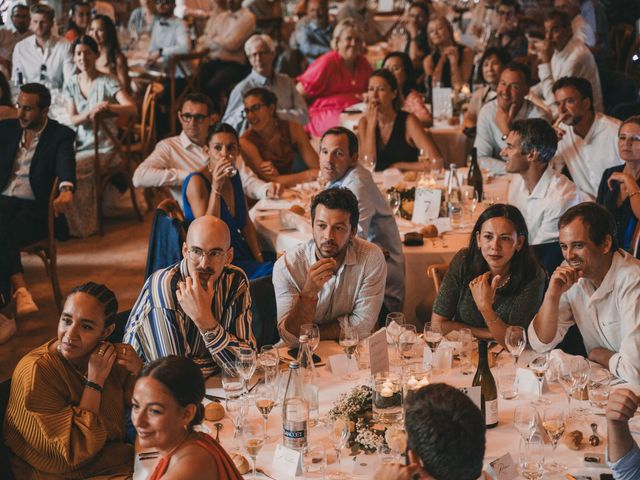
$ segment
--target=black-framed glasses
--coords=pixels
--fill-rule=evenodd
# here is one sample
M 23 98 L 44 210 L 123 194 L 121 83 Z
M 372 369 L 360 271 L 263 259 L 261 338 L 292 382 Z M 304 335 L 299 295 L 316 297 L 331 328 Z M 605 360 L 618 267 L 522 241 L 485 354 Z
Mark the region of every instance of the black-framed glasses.
M 258 103 L 249 107 L 244 109 L 244 114 L 245 116 L 249 114 L 250 113 L 256 113 L 262 108 L 267 106 L 263 103 Z
M 207 117 L 206 115 L 200 114 L 180 113 L 181 117 L 185 122 L 190 123 L 188 122 L 194 121 L 197 123 L 204 121 Z
M 188 247 L 188 255 L 191 260 L 195 262 L 200 262 L 206 254 L 207 260 L 218 260 L 224 257 L 228 251 L 228 249 L 213 249 L 207 252 L 202 249 L 198 247 Z

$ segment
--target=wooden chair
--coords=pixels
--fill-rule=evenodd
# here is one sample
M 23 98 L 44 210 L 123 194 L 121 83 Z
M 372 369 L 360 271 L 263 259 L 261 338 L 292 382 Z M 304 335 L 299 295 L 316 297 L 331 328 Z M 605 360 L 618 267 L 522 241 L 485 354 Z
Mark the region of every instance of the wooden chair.
M 441 263 L 439 264 L 433 264 L 427 267 L 427 276 L 432 279 L 435 288 L 436 294 L 439 292 L 444 276 L 448 269 L 448 264 Z
M 275 44 L 278 45 L 282 42 L 283 38 L 283 20 L 282 15 L 278 17 L 266 17 L 257 19 L 256 24 L 256 33 L 267 34 L 273 39 Z
M 140 160 L 135 163 L 139 163 L 149 155 L 156 139 L 156 105 L 158 98 L 162 93 L 164 89 L 163 84 L 156 82 L 152 82 L 147 86 L 140 110 L 140 122 L 134 125 L 134 133 L 135 141 L 128 147 L 133 159 Z
M 56 178 L 53 185 L 49 200 L 47 222 L 47 235 L 45 239 L 33 243 L 22 248 L 21 251 L 39 256 L 42 260 L 45 266 L 46 272 L 51 281 L 54 298 L 59 315 L 62 313 L 62 294 L 59 283 L 57 271 L 57 246 L 54 228 L 54 210 L 53 203 L 58 193 L 58 178 Z
M 627 62 L 630 50 L 634 42 L 634 29 L 632 25 L 626 24 L 618 24 L 612 26 L 609 31 L 609 43 L 614 55 L 614 69 L 621 72 L 626 72 Z
M 142 215 L 137 202 L 135 191 L 132 181 L 131 156 L 130 148 L 134 117 L 128 118 L 124 127 L 119 129 L 109 124 L 106 120 L 114 116 L 109 112 L 104 112 L 95 116 L 93 121 L 94 141 L 94 179 L 96 194 L 96 204 L 99 235 L 104 236 L 104 221 L 102 213 L 102 203 L 104 190 L 111 179 L 117 175 L 123 176 L 129 190 L 134 208 L 139 221 L 143 221 Z M 99 132 L 103 130 L 115 148 L 109 153 L 100 154 Z M 102 170 L 100 158 L 101 154 L 109 156 L 103 163 L 109 165 L 106 169 Z M 115 166 L 111 166 L 112 161 L 118 155 L 122 159 Z
M 177 110 L 182 100 L 188 93 L 200 91 L 200 72 L 202 65 L 208 58 L 209 48 L 190 53 L 173 55 L 169 58 L 167 74 L 169 79 L 170 109 L 170 135 L 175 135 L 176 131 L 176 126 Z M 176 83 L 176 78 L 183 78 L 186 82 L 180 93 L 177 92 L 178 87 Z M 175 77 L 179 71 L 183 76 Z

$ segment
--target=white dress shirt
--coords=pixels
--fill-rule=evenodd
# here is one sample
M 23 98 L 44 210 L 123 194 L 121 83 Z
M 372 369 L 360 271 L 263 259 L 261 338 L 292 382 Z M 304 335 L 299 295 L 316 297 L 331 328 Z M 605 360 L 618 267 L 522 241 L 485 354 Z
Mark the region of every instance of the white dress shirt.
M 532 191 L 528 193 L 526 185 L 522 175 L 516 174 L 512 176 L 508 189 L 508 203 L 518 208 L 524 216 L 529 233 L 529 245 L 539 245 L 558 241 L 558 221 L 560 217 L 567 209 L 584 201 L 588 202 L 589 198 L 577 189 L 574 183 L 565 176 L 554 171 L 549 165 Z
M 75 71 L 71 49 L 71 45 L 63 38 L 51 36 L 42 50 L 36 43 L 36 36 L 32 35 L 18 42 L 15 46 L 13 54 L 12 78 L 16 80 L 18 70 L 22 73 L 24 83 L 44 83 L 40 76 L 44 75 L 52 88 L 62 89 L 64 81 L 72 76 Z M 43 64 L 47 68 L 44 72 L 42 68 Z
M 368 337 L 375 326 L 383 302 L 387 269 L 383 253 L 380 248 L 362 239 L 356 237 L 350 242 L 343 262 L 335 273 L 323 286 L 318 295 L 317 305 L 313 323 L 318 324 L 330 323 L 337 320 L 341 326 L 351 326 L 357 330 L 360 338 Z M 284 319 L 298 301 L 306 280 L 310 267 L 317 262 L 315 243 L 312 239 L 286 252 L 274 265 L 273 278 L 277 307 L 278 328 L 281 338 L 289 345 L 297 344 L 298 336 L 287 331 L 284 326 Z
M 582 335 L 587 352 L 597 348 L 605 348 L 616 353 L 609 359 L 609 370 L 615 375 L 633 384 L 640 384 L 640 294 L 640 261 L 620 249 L 613 256 L 612 264 L 601 285 L 596 289 L 590 280 L 582 278 L 560 297 L 558 316 L 558 327 L 555 338 L 546 345 L 539 340 L 532 321 L 528 330 L 530 343 L 533 349 L 540 352 L 551 350 L 562 340 L 570 326 L 576 324 Z
M 18 146 L 14 163 L 14 169 L 6 187 L 2 192 L 3 195 L 28 200 L 35 200 L 35 196 L 30 183 L 29 176 L 32 159 L 39 142 L 42 131 L 46 128 L 48 122 L 48 118 L 38 132 L 30 129 L 23 129 L 22 133 Z
M 14 48 L 17 43 L 22 40 L 34 34 L 29 30 L 23 33 L 18 32 L 13 26 L 6 26 L 0 27 L 0 58 L 12 62 Z M 2 68 L 2 71 L 8 79 L 11 77 L 11 72 Z
M 256 31 L 256 16 L 246 8 L 241 8 L 234 12 L 228 11 L 224 11 L 215 16 L 210 17 L 205 28 L 203 35 L 199 38 L 198 42 L 201 47 L 210 49 L 209 57 L 212 59 L 218 59 L 226 61 L 230 61 L 242 64 L 246 64 L 246 56 L 244 50 L 244 45 L 248 38 Z
M 617 140 L 618 129 L 621 122 L 614 118 L 598 113 L 589 131 L 584 139 L 577 135 L 571 126 L 561 125 L 566 132 L 558 144 L 556 155 L 552 161 L 553 168 L 560 172 L 566 165 L 574 182 L 580 190 L 586 193 L 595 200 L 604 170 L 623 163 L 619 155 Z
M 555 109 L 555 99 L 552 90 L 553 83 L 560 78 L 567 76 L 583 77 L 591 83 L 593 93 L 595 110 L 599 112 L 603 111 L 602 89 L 596 63 L 592 54 L 582 41 L 573 37 L 561 51 L 554 51 L 550 63 L 541 63 L 538 67 L 538 73 L 540 82 L 532 87 L 531 91 L 542 97 L 550 108 Z
M 587 47 L 591 48 L 595 47 L 596 43 L 596 36 L 595 32 L 592 27 L 580 13 L 573 18 L 571 22 L 572 30 L 574 37 L 582 41 Z
M 150 54 L 157 52 L 161 49 L 162 51 L 161 57 L 164 63 L 168 64 L 169 57 L 178 54 L 185 54 L 190 52 L 190 40 L 188 28 L 184 20 L 174 16 L 170 18 L 160 18 L 157 15 L 151 30 L 151 39 L 149 49 Z M 184 73 L 180 69 L 176 69 L 175 77 L 184 77 Z
M 201 147 L 191 141 L 184 131 L 180 135 L 164 139 L 157 144 L 154 150 L 136 169 L 133 176 L 133 184 L 137 187 L 168 187 L 174 199 L 178 201 L 182 208 L 182 186 L 187 175 L 193 172 L 199 171 L 207 166 L 209 159 L 208 153 Z M 267 198 L 267 192 L 273 184 L 265 182 L 258 178 L 252 170 L 248 168 L 242 158 L 238 157 L 236 161 L 236 167 L 241 177 L 244 191 L 247 196 L 254 199 Z
M 474 145 L 477 150 L 477 154 L 481 168 L 489 169 L 491 173 L 500 175 L 505 173 L 505 161 L 500 157 L 500 152 L 507 143 L 502 139 L 504 135 L 497 125 L 495 121 L 498 106 L 497 99 L 488 102 L 481 108 L 478 116 L 476 137 Z M 528 119 L 533 118 L 543 118 L 549 120 L 547 112 L 533 104 L 530 100 L 525 99 L 522 106 L 516 115 L 514 120 Z

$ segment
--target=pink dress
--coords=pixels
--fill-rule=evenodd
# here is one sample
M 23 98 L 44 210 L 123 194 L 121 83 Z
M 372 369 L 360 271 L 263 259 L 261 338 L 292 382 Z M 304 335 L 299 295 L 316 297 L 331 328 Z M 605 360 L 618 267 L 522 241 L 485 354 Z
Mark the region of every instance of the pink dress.
M 298 79 L 308 96 L 314 99 L 309 108 L 310 122 L 307 127 L 309 132 L 314 136 L 319 137 L 328 129 L 337 126 L 339 122 L 339 116 L 342 111 L 350 106 L 361 101 L 356 95 L 366 92 L 369 77 L 372 72 L 372 68 L 364 56 L 359 56 L 356 60 L 356 66 L 354 74 L 348 69 L 336 51 L 330 51 L 315 60 L 309 67 Z

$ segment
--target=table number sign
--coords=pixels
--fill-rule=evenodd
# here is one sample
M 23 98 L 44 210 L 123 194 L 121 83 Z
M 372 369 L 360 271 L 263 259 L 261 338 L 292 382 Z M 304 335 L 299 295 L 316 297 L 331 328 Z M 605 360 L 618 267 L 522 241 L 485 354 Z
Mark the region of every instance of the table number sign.
M 379 372 L 389 371 L 389 363 L 387 339 L 386 328 L 383 328 L 369 337 L 368 341 L 369 345 L 370 366 L 371 374 L 374 375 Z
M 431 189 L 424 187 L 418 187 L 415 193 L 414 210 L 413 208 L 412 222 L 416 224 L 427 224 L 438 218 L 440 209 L 441 197 L 441 189 Z

